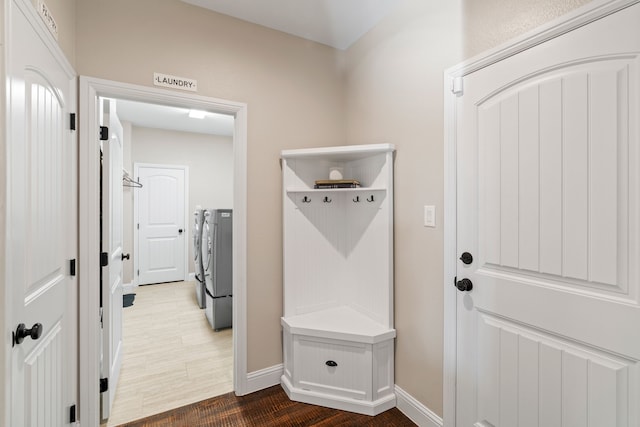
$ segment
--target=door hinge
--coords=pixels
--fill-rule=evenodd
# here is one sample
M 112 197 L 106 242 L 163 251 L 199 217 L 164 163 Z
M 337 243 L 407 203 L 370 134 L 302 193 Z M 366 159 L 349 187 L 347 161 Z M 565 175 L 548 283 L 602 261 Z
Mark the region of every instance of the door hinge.
M 106 252 L 102 252 L 100 256 L 100 266 L 103 267 L 108 266 L 109 262 L 109 254 Z
M 70 130 L 76 130 L 76 114 L 74 113 L 70 113 Z
M 100 140 L 104 141 L 108 140 L 109 136 L 109 131 L 108 127 L 104 126 L 100 126 Z
M 76 406 L 74 403 L 69 409 L 69 422 L 72 423 L 76 422 Z
M 137 276 L 141 275 L 140 274 L 139 268 L 137 271 Z
M 137 228 L 139 231 L 140 227 L 140 225 L 138 222 L 137 224 Z
M 461 76 L 457 76 L 453 78 L 452 83 L 451 89 L 452 93 L 456 95 L 461 96 L 463 95 L 463 77 Z
M 69 263 L 69 272 L 70 276 L 75 276 L 76 274 L 76 261 L 75 259 L 71 259 Z
M 100 381 L 100 393 L 106 392 L 109 389 L 108 378 L 101 378 Z

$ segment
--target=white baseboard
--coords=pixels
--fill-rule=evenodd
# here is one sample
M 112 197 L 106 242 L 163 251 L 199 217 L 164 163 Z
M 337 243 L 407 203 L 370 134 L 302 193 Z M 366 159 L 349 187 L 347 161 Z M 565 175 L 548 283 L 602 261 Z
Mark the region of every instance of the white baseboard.
M 396 399 L 396 406 L 401 412 L 420 427 L 443 427 L 443 420 L 432 411 L 418 401 L 405 391 L 396 385 L 395 387 Z
M 252 393 L 261 390 L 280 384 L 280 379 L 283 373 L 283 364 L 279 364 L 264 369 L 248 373 L 247 376 L 247 383 L 246 394 Z
M 188 276 L 188 281 L 195 281 L 195 273 L 189 273 Z
M 135 288 L 136 290 L 137 286 L 135 283 L 127 283 L 122 285 L 123 293 L 124 294 L 128 294 L 135 293 Z

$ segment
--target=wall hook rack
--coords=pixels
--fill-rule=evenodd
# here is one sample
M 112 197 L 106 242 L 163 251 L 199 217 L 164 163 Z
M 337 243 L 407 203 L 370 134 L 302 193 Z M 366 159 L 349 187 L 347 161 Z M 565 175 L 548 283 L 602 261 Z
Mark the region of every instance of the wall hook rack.
M 369 202 L 374 202 L 375 198 L 374 200 L 374 196 L 373 193 L 370 197 L 370 198 L 365 199 Z
M 352 200 L 354 201 L 352 202 L 359 203 L 360 201 L 360 197 L 358 196 Z
M 325 196 L 323 200 L 324 203 L 330 203 L 333 201 L 327 197 L 329 196 Z
M 304 198 L 302 200 L 303 203 L 310 203 L 311 201 L 311 199 L 306 196 L 304 196 Z

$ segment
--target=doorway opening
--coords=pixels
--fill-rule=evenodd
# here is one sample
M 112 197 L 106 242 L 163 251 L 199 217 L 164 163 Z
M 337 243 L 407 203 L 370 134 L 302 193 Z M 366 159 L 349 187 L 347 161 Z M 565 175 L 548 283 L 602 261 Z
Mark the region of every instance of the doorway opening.
M 99 196 L 97 192 L 100 174 L 98 161 L 99 147 L 97 139 L 99 129 L 98 110 L 100 97 L 112 98 L 125 103 L 141 103 L 153 108 L 196 110 L 213 115 L 231 118 L 231 135 L 227 137 L 229 157 L 226 161 L 231 167 L 232 180 L 226 180 L 229 200 L 234 212 L 233 225 L 233 284 L 233 330 L 220 331 L 228 337 L 227 342 L 232 341 L 233 380 L 231 388 L 239 395 L 246 394 L 246 323 L 245 319 L 246 211 L 246 105 L 239 103 L 91 78 L 81 77 L 80 104 L 81 117 L 80 182 L 80 243 L 82 253 L 89 255 L 80 260 L 80 270 L 86 272 L 81 278 L 86 285 L 80 292 L 80 339 L 81 405 L 84 417 L 97 421 L 101 418 L 99 398 L 88 391 L 97 389 L 99 380 L 101 349 L 96 337 L 100 328 L 99 319 L 95 315 L 99 310 L 99 291 L 91 285 L 99 282 L 99 266 L 90 254 L 96 252 L 98 213 L 97 209 Z M 171 132 L 169 139 L 181 136 L 174 144 L 179 153 L 188 151 L 180 142 L 197 133 L 180 130 L 164 130 L 148 127 L 131 125 L 131 129 L 137 129 L 141 140 L 145 139 L 157 142 L 161 132 Z M 180 289 L 189 288 L 185 295 L 195 301 L 194 282 L 189 281 L 196 275 L 186 274 L 183 281 L 167 285 Z M 130 267 L 126 267 L 124 293 L 133 294 L 136 288 L 137 268 L 134 275 Z M 133 181 L 137 181 L 131 161 L 129 170 L 125 161 L 124 169 Z M 185 218 L 185 236 L 191 237 L 191 218 Z M 157 159 L 148 158 L 135 161 L 158 163 Z M 205 201 L 191 200 L 197 204 L 209 204 Z M 132 258 L 138 257 L 134 244 Z M 191 270 L 192 262 L 188 262 L 187 271 Z M 203 153 L 192 153 L 200 159 Z M 212 389 L 210 398 L 218 393 Z M 193 210 L 188 206 L 185 211 Z M 194 301 L 195 310 L 199 310 Z

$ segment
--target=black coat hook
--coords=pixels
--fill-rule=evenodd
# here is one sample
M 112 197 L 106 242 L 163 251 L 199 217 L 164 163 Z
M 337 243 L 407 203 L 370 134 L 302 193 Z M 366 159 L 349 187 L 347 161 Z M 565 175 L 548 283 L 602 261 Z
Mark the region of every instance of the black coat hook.
M 372 194 L 369 199 L 368 197 L 366 200 L 369 202 L 374 202 L 374 195 Z
M 331 203 L 333 201 L 327 197 L 329 196 L 325 196 L 323 200 L 323 202 L 327 203 Z
M 304 196 L 304 198 L 302 200 L 303 203 L 310 203 L 311 201 L 311 199 L 306 196 Z
M 353 202 L 358 203 L 360 202 L 360 199 L 358 195 L 354 200 L 353 198 Z

